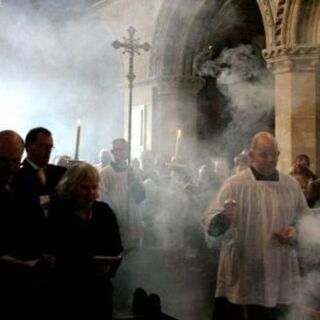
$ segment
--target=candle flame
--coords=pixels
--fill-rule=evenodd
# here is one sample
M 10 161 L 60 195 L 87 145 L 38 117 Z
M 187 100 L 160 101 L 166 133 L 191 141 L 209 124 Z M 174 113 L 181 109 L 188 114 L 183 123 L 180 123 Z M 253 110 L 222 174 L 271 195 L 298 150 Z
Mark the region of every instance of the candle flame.
M 80 127 L 81 125 L 81 120 L 78 119 L 76 123 L 77 127 Z
M 181 129 L 177 129 L 177 139 L 180 139 L 182 131 Z

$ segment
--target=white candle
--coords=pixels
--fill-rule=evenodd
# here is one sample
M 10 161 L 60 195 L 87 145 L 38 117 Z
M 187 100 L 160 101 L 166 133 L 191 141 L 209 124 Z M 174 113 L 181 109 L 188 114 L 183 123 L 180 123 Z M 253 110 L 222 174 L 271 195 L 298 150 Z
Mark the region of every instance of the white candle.
M 81 121 L 79 120 L 77 121 L 76 138 L 75 154 L 74 158 L 75 160 L 79 160 L 79 150 L 80 142 L 81 126 Z
M 177 129 L 176 141 L 175 148 L 175 156 L 176 158 L 179 154 L 179 147 L 181 136 L 182 131 L 179 129 Z

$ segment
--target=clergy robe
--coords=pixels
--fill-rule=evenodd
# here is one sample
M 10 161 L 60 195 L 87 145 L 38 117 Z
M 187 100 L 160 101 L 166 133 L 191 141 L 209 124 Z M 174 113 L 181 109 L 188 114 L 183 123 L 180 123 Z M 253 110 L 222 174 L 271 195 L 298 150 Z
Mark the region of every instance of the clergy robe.
M 284 227 L 296 224 L 300 216 L 309 211 L 306 201 L 298 184 L 291 176 L 279 173 L 279 181 L 260 181 L 256 180 L 250 168 L 237 175 L 230 177 L 224 184 L 219 192 L 216 205 L 212 205 L 212 209 L 223 208 L 224 200 L 235 199 L 237 206 L 235 218 L 223 236 L 217 278 L 216 297 L 224 297 L 234 304 L 254 304 L 269 307 L 273 307 L 279 304 L 290 304 L 296 301 L 299 293 L 300 277 L 296 250 L 293 245 L 279 243 L 275 233 L 280 233 Z
M 127 168 L 121 169 L 117 169 L 116 165 L 113 162 L 112 165 L 104 167 L 100 172 L 101 184 L 100 182 L 101 192 L 100 200 L 106 202 L 112 209 L 116 215 L 118 221 L 121 237 L 125 245 L 131 244 L 130 245 L 139 243 L 141 241 L 143 233 L 143 224 L 141 215 L 139 209 L 139 204 L 145 197 L 143 186 L 136 179 L 133 183 L 128 181 L 128 177 Z

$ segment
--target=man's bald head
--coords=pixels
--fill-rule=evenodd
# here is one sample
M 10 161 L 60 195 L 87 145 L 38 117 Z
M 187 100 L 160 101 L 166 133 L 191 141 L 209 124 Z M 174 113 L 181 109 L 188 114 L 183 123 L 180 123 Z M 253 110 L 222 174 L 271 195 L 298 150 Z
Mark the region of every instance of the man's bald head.
M 0 180 L 1 184 L 6 184 L 10 179 L 14 172 L 19 166 L 23 152 L 24 148 L 24 144 L 23 140 L 19 134 L 14 131 L 10 130 L 4 130 L 0 132 Z
M 268 132 L 259 132 L 253 137 L 250 148 L 249 157 L 253 166 L 256 170 L 265 175 L 273 174 L 276 170 L 278 159 L 279 153 L 278 144 L 274 136 Z
M 274 147 L 278 148 L 278 144 L 275 138 L 271 133 L 267 132 L 259 132 L 252 138 L 250 150 L 253 150 L 257 148 L 262 145 L 266 144 L 276 146 Z

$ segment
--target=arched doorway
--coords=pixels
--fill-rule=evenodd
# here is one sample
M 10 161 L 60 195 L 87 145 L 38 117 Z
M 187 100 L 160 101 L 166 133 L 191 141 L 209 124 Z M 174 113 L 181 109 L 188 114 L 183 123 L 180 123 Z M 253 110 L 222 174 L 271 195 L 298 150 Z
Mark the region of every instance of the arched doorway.
M 218 4 L 208 0 L 199 12 L 190 29 L 184 51 L 183 70 L 184 75 L 196 73 L 202 77 L 203 85 L 197 95 L 197 127 L 196 132 L 198 143 L 198 152 L 201 158 L 208 155 L 215 156 L 223 156 L 231 160 L 233 156 L 246 148 L 253 134 L 261 130 L 274 131 L 273 76 L 267 69 L 261 52 L 265 47 L 265 32 L 258 6 L 255 2 L 246 0 L 240 1 L 228 1 Z M 194 69 L 194 62 L 202 55 L 206 58 L 202 62 L 202 66 L 198 64 Z M 210 45 L 213 50 L 207 50 Z

